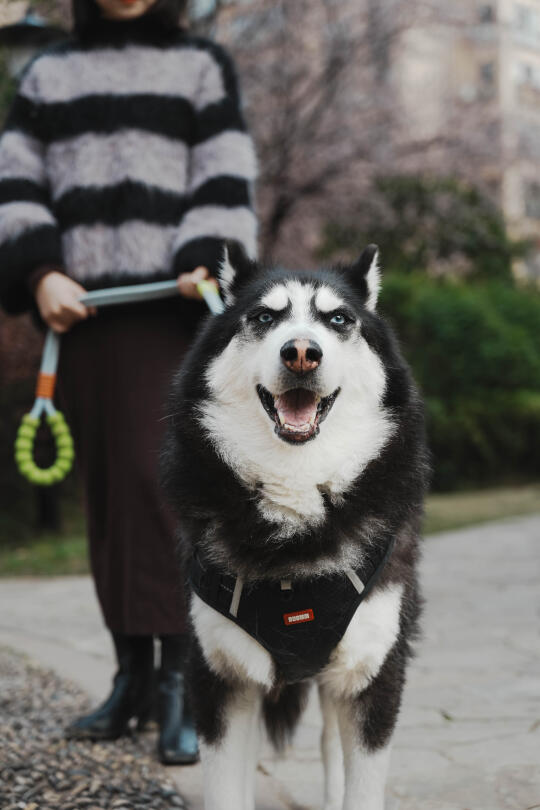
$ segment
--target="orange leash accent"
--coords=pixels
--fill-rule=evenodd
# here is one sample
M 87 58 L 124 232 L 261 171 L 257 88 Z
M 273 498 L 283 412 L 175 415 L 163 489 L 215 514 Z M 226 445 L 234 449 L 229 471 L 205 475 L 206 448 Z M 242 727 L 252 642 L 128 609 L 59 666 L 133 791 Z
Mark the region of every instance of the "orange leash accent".
M 40 372 L 38 376 L 36 391 L 36 397 L 41 398 L 50 399 L 52 400 L 55 388 L 56 376 L 55 374 L 48 374 Z

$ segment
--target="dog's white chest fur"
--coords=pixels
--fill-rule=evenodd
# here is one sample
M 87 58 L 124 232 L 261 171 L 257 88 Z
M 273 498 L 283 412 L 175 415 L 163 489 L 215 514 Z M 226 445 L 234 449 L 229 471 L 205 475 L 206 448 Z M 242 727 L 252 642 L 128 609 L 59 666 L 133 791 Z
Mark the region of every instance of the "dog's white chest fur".
M 204 656 L 209 665 L 217 674 L 243 680 L 248 680 L 270 688 L 274 680 L 274 667 L 270 654 L 243 629 L 201 600 L 197 595 L 193 594 L 191 606 L 191 615 L 196 635 L 201 645 Z
M 403 585 L 393 585 L 375 593 L 358 607 L 340 643 L 333 652 L 328 664 L 317 678 L 337 696 L 352 696 L 361 692 L 378 673 L 399 632 L 399 622 Z M 208 664 L 217 674 L 251 681 L 268 689 L 272 687 L 275 675 L 273 662 L 269 653 L 243 629 L 201 600 L 197 595 L 193 595 L 191 614 L 195 631 Z

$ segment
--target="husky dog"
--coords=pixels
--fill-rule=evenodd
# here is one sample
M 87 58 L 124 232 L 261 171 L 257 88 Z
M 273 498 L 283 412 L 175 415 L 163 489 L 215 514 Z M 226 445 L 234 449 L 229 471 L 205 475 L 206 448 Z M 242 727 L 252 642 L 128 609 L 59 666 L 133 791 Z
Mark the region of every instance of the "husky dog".
M 273 742 L 281 745 L 292 733 L 303 709 L 309 683 L 317 682 L 324 722 L 321 745 L 325 771 L 325 810 L 382 810 L 390 745 L 421 604 L 416 575 L 419 535 L 427 468 L 422 405 L 391 331 L 375 311 L 380 282 L 377 247 L 369 245 L 354 265 L 313 272 L 266 268 L 248 260 L 239 247 L 229 244 L 219 275 L 226 311 L 207 320 L 172 388 L 170 426 L 164 453 L 165 484 L 181 518 L 182 544 L 190 573 L 193 640 L 191 670 L 194 710 L 201 743 L 206 810 L 252 810 L 259 735 L 263 720 Z

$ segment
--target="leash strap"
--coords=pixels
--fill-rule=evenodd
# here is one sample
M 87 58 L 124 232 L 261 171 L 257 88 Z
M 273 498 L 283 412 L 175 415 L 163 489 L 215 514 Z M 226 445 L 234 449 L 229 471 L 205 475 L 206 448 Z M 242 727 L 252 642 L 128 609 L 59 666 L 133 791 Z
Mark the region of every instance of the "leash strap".
M 15 460 L 20 473 L 33 484 L 47 486 L 60 482 L 71 470 L 74 458 L 73 442 L 69 428 L 61 412 L 56 409 L 53 402 L 60 347 L 60 336 L 50 328 L 46 336 L 36 388 L 36 397 L 31 411 L 23 416 L 15 442 Z M 98 290 L 87 292 L 80 300 L 84 305 L 98 307 L 162 299 L 177 296 L 179 292 L 176 280 L 148 284 L 130 285 L 123 287 Z M 50 468 L 41 468 L 34 461 L 34 443 L 43 413 L 55 439 L 57 456 Z M 207 281 L 202 281 L 196 287 L 213 315 L 222 314 L 224 308 L 224 304 L 215 286 Z
M 179 293 L 176 280 L 148 284 L 130 285 L 122 287 L 90 291 L 81 297 L 80 301 L 87 306 L 97 306 L 97 307 L 162 299 L 176 297 Z M 196 286 L 212 314 L 221 314 L 224 309 L 224 305 L 217 289 L 211 282 L 202 281 Z

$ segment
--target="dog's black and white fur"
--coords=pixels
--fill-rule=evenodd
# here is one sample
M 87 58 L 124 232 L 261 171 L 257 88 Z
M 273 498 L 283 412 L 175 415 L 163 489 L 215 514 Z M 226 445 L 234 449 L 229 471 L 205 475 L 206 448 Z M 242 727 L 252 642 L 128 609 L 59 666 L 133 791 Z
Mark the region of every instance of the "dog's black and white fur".
M 294 272 L 258 266 L 231 244 L 219 277 L 226 304 L 225 313 L 207 320 L 173 386 L 170 427 L 164 456 L 167 488 L 181 515 L 183 547 L 188 557 L 194 552 L 247 582 L 260 579 L 314 578 L 359 567 L 366 552 L 394 537 L 397 543 L 375 587 L 358 609 L 325 668 L 316 675 L 324 721 L 322 751 L 325 769 L 325 810 L 382 810 L 390 741 L 398 714 L 410 644 L 415 635 L 420 604 L 416 572 L 419 534 L 427 467 L 422 405 L 389 327 L 375 312 L 379 288 L 378 251 L 368 247 L 354 266 L 318 272 Z M 271 655 L 241 628 L 193 594 L 191 601 L 193 637 L 192 683 L 204 770 L 205 810 L 252 810 L 261 717 L 274 741 L 284 740 L 293 730 L 302 710 L 308 682 L 285 684 Z

